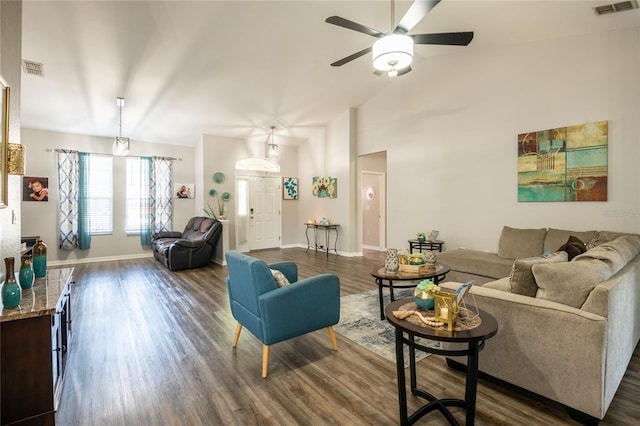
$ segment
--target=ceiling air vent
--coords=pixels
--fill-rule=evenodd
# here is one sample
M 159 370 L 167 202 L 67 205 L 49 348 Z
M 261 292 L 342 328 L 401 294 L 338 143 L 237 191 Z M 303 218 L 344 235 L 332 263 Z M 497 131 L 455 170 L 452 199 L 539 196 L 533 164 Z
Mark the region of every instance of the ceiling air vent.
M 43 64 L 27 60 L 23 60 L 22 65 L 24 73 L 31 75 L 39 76 L 44 77 L 43 66 Z
M 608 4 L 595 7 L 593 9 L 596 15 L 600 15 L 630 10 L 638 8 L 637 0 L 630 0 L 616 3 Z

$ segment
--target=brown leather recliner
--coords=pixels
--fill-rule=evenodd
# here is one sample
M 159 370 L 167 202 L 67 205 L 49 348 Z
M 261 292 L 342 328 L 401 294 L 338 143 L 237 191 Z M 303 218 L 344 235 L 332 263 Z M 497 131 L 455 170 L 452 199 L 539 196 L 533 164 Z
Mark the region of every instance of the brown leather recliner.
M 157 233 L 152 236 L 152 249 L 155 258 L 161 262 L 169 269 L 173 271 L 201 267 L 209 263 L 222 233 L 222 223 L 216 219 L 205 217 L 193 217 L 188 222 L 183 232 L 171 231 Z

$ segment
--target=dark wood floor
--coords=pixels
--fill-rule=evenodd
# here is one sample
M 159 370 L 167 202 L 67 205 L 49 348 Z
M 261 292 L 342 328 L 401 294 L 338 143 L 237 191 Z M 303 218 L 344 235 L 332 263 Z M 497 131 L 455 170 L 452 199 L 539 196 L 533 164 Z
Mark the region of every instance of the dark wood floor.
M 323 330 L 275 345 L 271 348 L 268 379 L 261 379 L 261 343 L 244 330 L 236 351 L 231 348 L 235 323 L 230 314 L 225 282 L 226 268 L 216 265 L 195 270 L 172 273 L 152 259 L 78 265 L 75 270 L 74 302 L 74 334 L 66 378 L 57 417 L 58 425 L 391 425 L 399 423 L 395 365 L 337 334 L 339 352 L 332 351 L 327 333 Z M 563 408 L 480 379 L 476 423 L 481 425 L 575 425 Z M 252 254 L 267 261 L 290 260 L 298 263 L 301 278 L 330 271 L 340 275 L 342 296 L 375 288 L 369 272 L 383 261 L 384 254 L 371 253 L 361 258 L 349 258 L 307 253 L 302 249 L 261 250 Z M 640 419 L 640 349 L 637 349 L 623 382 L 602 425 L 637 425 Z M 422 386 L 440 397 L 463 398 L 464 378 L 463 373 L 447 368 L 442 357 L 432 356 L 418 363 L 418 379 Z M 418 423 L 426 425 L 444 425 L 441 415 L 433 412 Z M 409 410 L 416 409 L 422 402 L 409 394 Z M 464 411 L 454 408 L 455 416 L 463 423 Z

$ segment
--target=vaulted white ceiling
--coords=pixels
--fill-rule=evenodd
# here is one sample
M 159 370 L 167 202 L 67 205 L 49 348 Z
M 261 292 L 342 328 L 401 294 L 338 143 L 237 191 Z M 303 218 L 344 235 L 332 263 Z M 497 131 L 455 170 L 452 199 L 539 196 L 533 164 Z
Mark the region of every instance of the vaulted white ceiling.
M 123 113 L 123 135 L 140 141 L 193 145 L 205 134 L 243 138 L 267 138 L 271 124 L 277 127 L 278 143 L 295 143 L 308 138 L 349 107 L 357 107 L 395 80 L 374 75 L 369 54 L 337 69 L 328 65 L 332 62 L 371 45 L 375 38 L 325 23 L 326 17 L 337 15 L 384 32 L 390 31 L 390 1 L 105 1 L 23 1 L 23 59 L 44 63 L 44 77 L 22 74 L 21 122 L 23 127 L 111 137 L 118 135 L 118 95 L 127 98 Z M 466 51 L 640 26 L 639 9 L 597 17 L 591 9 L 608 1 L 443 0 L 410 33 L 475 31 L 475 38 L 468 47 L 416 46 L 413 74 L 442 55 L 464 55 Z M 396 22 L 412 2 L 396 1 Z

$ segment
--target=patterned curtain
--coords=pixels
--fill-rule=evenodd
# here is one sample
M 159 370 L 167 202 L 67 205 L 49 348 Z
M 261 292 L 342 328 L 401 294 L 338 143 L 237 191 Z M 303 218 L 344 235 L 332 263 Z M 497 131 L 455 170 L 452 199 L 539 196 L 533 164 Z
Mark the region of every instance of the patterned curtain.
M 58 150 L 58 187 L 59 191 L 58 216 L 58 222 L 59 248 L 63 250 L 72 250 L 77 247 L 84 249 L 90 248 L 91 238 L 88 216 L 87 190 L 88 186 L 89 154 L 68 150 Z
M 173 230 L 173 191 L 172 170 L 173 160 L 161 157 L 142 157 L 141 172 L 141 245 L 150 245 L 154 233 Z

